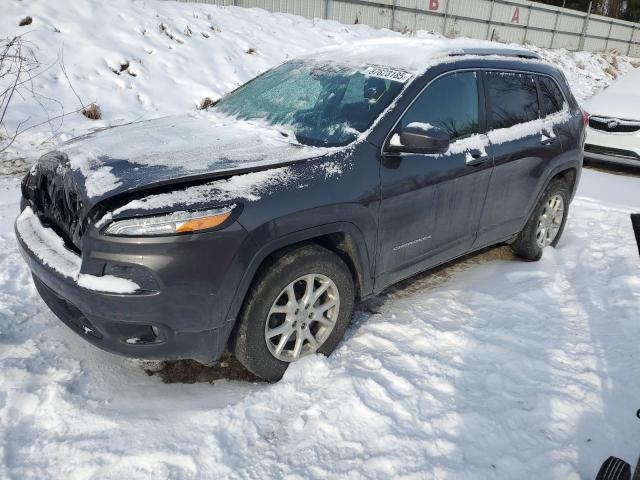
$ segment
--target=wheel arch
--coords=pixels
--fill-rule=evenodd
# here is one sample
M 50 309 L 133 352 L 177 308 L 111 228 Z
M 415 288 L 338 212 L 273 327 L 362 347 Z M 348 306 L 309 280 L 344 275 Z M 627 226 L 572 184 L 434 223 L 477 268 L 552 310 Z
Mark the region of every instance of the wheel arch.
M 257 275 L 263 268 L 267 268 L 270 262 L 275 261 L 280 253 L 305 244 L 313 243 L 328 249 L 337 255 L 345 262 L 351 273 L 354 283 L 356 294 L 356 299 L 361 299 L 370 295 L 373 289 L 371 258 L 362 233 L 354 224 L 347 222 L 338 222 L 314 228 L 307 229 L 291 233 L 273 240 L 263 245 L 254 256 L 247 267 L 234 296 L 227 317 L 227 321 L 235 321 L 241 309 L 247 294 Z

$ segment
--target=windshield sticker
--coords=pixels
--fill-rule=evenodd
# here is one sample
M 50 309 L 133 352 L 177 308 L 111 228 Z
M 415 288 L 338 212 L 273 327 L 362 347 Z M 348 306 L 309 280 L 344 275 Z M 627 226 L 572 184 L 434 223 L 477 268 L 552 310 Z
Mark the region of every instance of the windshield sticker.
M 389 67 L 369 66 L 362 73 L 366 75 L 402 83 L 406 83 L 413 75 L 403 70 Z

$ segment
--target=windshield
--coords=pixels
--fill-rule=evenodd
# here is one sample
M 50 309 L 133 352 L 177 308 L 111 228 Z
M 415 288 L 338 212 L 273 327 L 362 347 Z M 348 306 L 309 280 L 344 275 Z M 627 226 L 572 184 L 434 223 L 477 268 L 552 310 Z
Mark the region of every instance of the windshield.
M 222 98 L 215 107 L 219 111 L 247 120 L 260 119 L 272 124 L 285 126 L 292 130 L 298 142 L 306 145 L 331 147 L 345 145 L 355 140 L 359 134 L 367 130 L 398 94 L 410 76 L 407 72 L 390 68 L 370 66 L 361 70 L 348 66 L 333 64 L 315 64 L 298 60 L 285 63 L 265 73 Z

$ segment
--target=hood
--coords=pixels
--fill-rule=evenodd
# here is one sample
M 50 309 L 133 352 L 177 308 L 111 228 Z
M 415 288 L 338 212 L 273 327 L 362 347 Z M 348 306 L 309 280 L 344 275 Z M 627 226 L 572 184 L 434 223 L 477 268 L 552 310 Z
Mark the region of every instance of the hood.
M 640 121 L 640 91 L 637 89 L 640 84 L 640 70 L 634 70 L 613 83 L 603 91 L 591 98 L 584 106 L 586 111 L 593 116 L 611 117 L 626 120 L 631 120 Z
M 49 154 L 55 156 L 70 170 L 85 207 L 89 207 L 109 197 L 120 194 L 168 184 L 174 182 L 211 178 L 276 166 L 327 154 L 333 149 L 304 146 L 296 143 L 293 134 L 260 124 L 208 112 L 194 115 L 165 117 L 101 130 L 72 140 L 66 143 L 56 152 Z

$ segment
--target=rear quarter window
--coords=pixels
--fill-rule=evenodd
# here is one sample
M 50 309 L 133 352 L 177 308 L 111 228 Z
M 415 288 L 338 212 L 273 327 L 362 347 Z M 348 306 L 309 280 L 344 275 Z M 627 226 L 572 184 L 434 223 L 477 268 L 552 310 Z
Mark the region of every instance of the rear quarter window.
M 565 105 L 565 99 L 555 81 L 548 77 L 543 76 L 539 76 L 538 79 L 541 95 L 542 107 L 547 116 L 548 115 L 564 110 Z
M 530 74 L 507 72 L 487 72 L 485 76 L 491 108 L 490 112 L 491 128 L 495 129 L 508 128 L 517 124 L 528 122 L 540 118 L 540 112 L 535 78 Z

